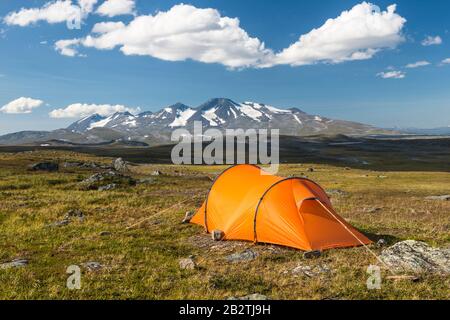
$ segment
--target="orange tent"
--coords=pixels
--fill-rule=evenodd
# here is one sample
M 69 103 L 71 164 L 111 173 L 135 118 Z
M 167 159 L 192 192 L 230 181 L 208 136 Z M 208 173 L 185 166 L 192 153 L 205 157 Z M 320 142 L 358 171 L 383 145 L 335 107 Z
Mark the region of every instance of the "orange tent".
M 323 189 L 313 181 L 303 178 L 284 178 L 264 173 L 259 167 L 252 165 L 237 165 L 226 170 L 217 177 L 204 203 L 190 222 L 203 226 L 207 231 L 220 230 L 224 232 L 226 240 L 245 240 L 257 243 L 268 243 L 286 246 L 308 251 L 344 247 L 353 247 L 372 242 L 351 226 L 335 212 L 327 195 Z

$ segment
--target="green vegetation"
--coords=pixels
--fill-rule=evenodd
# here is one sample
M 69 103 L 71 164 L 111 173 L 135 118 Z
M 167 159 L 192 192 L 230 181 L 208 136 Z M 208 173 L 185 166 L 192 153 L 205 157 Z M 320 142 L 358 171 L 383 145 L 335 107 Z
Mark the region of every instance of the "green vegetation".
M 376 259 L 363 248 L 357 248 L 325 251 L 319 259 L 305 260 L 300 251 L 268 245 L 237 242 L 213 242 L 199 226 L 180 223 L 186 211 L 197 209 L 201 204 L 213 178 L 224 167 L 151 165 L 131 166 L 131 175 L 137 179 L 147 178 L 155 169 L 164 172 L 149 184 L 125 185 L 113 190 L 101 192 L 79 188 L 80 182 L 101 170 L 61 167 L 59 172 L 51 173 L 27 171 L 27 165 L 41 161 L 81 161 L 109 164 L 111 159 L 59 151 L 0 153 L 0 264 L 19 258 L 27 259 L 30 263 L 25 267 L 0 270 L 0 299 L 219 299 L 256 293 L 264 294 L 274 299 L 449 299 L 449 277 L 423 275 L 418 282 L 383 280 L 381 290 L 366 290 L 366 269 L 371 264 L 376 264 Z M 340 214 L 374 240 L 384 238 L 389 244 L 406 239 L 422 240 L 432 245 L 446 247 L 450 241 L 450 201 L 425 201 L 424 196 L 450 194 L 450 174 L 446 172 L 379 172 L 326 165 L 300 164 L 282 165 L 280 175 L 306 175 L 328 189 L 343 190 L 342 195 L 333 196 L 334 206 Z M 100 271 L 90 271 L 82 267 L 82 289 L 73 291 L 66 289 L 66 268 L 71 265 L 81 265 L 94 260 L 104 265 Z M 293 274 L 292 270 L 300 264 L 310 266 L 327 265 L 333 272 L 311 278 Z M 233 264 L 226 261 L 226 255 L 252 248 L 260 254 L 254 261 Z M 80 209 L 84 214 L 84 221 L 73 219 L 68 225 L 54 226 L 54 222 L 62 220 L 69 209 Z M 181 270 L 177 261 L 192 255 L 199 267 L 194 270 Z M 381 249 L 372 244 L 371 249 L 379 253 Z M 186 200 L 181 206 L 173 205 Z M 307 172 L 311 166 L 315 172 Z

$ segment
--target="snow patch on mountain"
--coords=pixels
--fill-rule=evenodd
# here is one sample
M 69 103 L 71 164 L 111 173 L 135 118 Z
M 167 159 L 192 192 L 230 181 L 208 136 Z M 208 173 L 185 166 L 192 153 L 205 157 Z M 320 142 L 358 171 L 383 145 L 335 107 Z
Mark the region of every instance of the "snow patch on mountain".
M 256 121 L 261 122 L 261 120 L 260 118 L 264 115 L 254 107 L 256 105 L 252 104 L 250 104 L 244 103 L 239 106 L 239 110 L 247 116 L 252 119 Z
M 172 128 L 175 127 L 181 127 L 186 126 L 188 121 L 196 112 L 197 111 L 190 108 L 183 111 L 182 110 L 178 110 L 177 114 L 177 118 L 168 126 Z

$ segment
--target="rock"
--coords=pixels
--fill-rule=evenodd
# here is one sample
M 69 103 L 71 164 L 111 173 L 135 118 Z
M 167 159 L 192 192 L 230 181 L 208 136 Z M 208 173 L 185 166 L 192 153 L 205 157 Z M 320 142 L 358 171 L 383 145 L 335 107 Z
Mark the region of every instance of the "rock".
M 153 178 L 145 178 L 138 180 L 137 183 L 140 184 L 151 184 L 155 183 L 155 179 Z
M 100 186 L 98 189 L 98 191 L 108 191 L 113 190 L 115 189 L 117 185 L 113 183 L 114 184 L 109 184 L 104 186 Z
M 230 297 L 226 300 L 244 300 L 255 301 L 268 300 L 270 299 L 266 296 L 258 293 L 254 293 L 254 294 L 247 295 L 242 297 Z
M 315 171 L 314 168 L 309 168 L 308 167 L 307 172 L 314 172 Z
M 182 222 L 182 223 L 186 224 L 190 222 L 190 221 L 193 217 L 195 214 L 195 212 L 193 211 L 187 211 L 185 214 L 185 216 Z
M 84 219 L 84 215 L 82 211 L 78 209 L 72 209 L 68 211 L 65 216 L 66 219 L 77 218 L 80 220 L 82 220 Z
M 293 274 L 300 274 L 308 277 L 311 278 L 326 274 L 331 273 L 331 269 L 326 265 L 319 265 L 311 267 L 312 266 L 306 266 L 300 265 L 296 267 L 290 272 Z
M 439 196 L 430 196 L 425 198 L 426 200 L 443 201 L 450 201 L 450 195 L 441 195 Z
M 151 175 L 154 176 L 158 176 L 162 175 L 162 172 L 157 170 L 153 171 Z
M 227 261 L 230 262 L 234 263 L 238 262 L 249 261 L 256 259 L 258 255 L 256 252 L 251 249 L 246 249 L 246 250 L 240 253 L 235 253 L 228 256 L 227 257 Z
M 59 166 L 57 163 L 49 162 L 40 162 L 42 163 L 37 163 L 30 166 L 29 169 L 33 171 L 43 171 L 54 172 L 59 170 Z
M 344 191 L 339 189 L 328 189 L 330 190 L 326 190 L 326 192 L 328 195 L 329 196 L 343 196 L 347 195 L 347 192 Z
M 110 236 L 111 234 L 112 233 L 107 231 L 103 231 L 98 234 L 102 237 Z
M 311 259 L 318 258 L 321 256 L 321 251 L 317 250 L 313 251 L 308 251 L 303 253 L 303 258 L 307 259 Z
M 179 261 L 179 265 L 180 269 L 187 270 L 192 270 L 196 268 L 196 264 L 194 260 L 191 258 L 186 258 L 184 259 L 180 259 Z
M 129 171 L 127 163 L 121 158 L 116 158 L 112 163 L 112 167 L 117 171 L 123 172 L 127 172 Z
M 344 170 L 348 171 L 352 169 L 350 167 L 346 167 L 345 166 Z
M 64 162 L 62 166 L 65 168 L 72 168 L 81 167 L 85 164 L 81 162 Z
M 97 190 L 101 187 L 105 187 L 101 190 L 110 190 L 120 185 L 131 186 L 136 185 L 136 180 L 128 176 L 123 175 L 120 173 L 111 170 L 109 171 L 95 174 L 84 180 L 80 182 L 80 186 L 84 189 L 89 190 Z
M 380 258 L 392 269 L 398 271 L 404 271 L 418 273 L 423 273 L 450 274 L 450 249 L 440 249 L 431 247 L 426 243 L 413 240 L 406 240 L 398 243 L 382 251 Z
M 379 175 L 378 178 L 380 179 L 384 179 L 389 178 L 387 176 Z
M 215 241 L 219 241 L 223 240 L 223 239 L 225 236 L 224 232 L 220 230 L 213 230 L 211 234 L 213 240 Z
M 98 271 L 102 269 L 103 267 L 103 265 L 98 262 L 92 261 L 81 264 L 90 271 Z
M 1 264 L 0 265 L 0 269 L 7 269 L 23 267 L 27 265 L 28 265 L 28 260 L 24 259 L 17 259 Z
M 379 239 L 376 244 L 378 248 L 384 247 L 388 244 L 387 243 L 385 239 Z
M 382 210 L 384 208 L 378 207 L 367 207 L 369 208 L 364 208 L 363 212 L 368 213 L 376 213 Z

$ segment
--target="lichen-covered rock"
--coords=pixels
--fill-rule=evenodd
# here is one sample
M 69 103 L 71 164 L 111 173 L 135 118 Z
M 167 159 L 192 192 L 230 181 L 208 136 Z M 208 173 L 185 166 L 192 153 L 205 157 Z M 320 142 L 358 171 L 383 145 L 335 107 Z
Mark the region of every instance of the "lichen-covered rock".
M 411 240 L 400 242 L 388 248 L 383 250 L 380 257 L 392 270 L 419 273 L 427 273 L 450 274 L 450 249 L 444 249 L 434 248 L 423 242 Z
M 28 265 L 28 260 L 24 259 L 17 259 L 1 264 L 0 265 L 0 269 L 7 269 L 23 267 L 27 265 Z
M 303 275 L 307 277 L 312 278 L 331 273 L 331 269 L 326 265 L 309 266 L 299 265 L 298 266 L 294 268 L 291 272 L 295 275 Z
M 85 190 L 97 190 L 101 187 L 104 191 L 109 189 L 103 187 L 109 187 L 110 190 L 111 187 L 126 186 L 132 186 L 136 185 L 136 180 L 131 177 L 122 174 L 114 171 L 106 171 L 108 172 L 97 173 L 84 180 L 80 183 L 80 187 Z
M 227 261 L 230 262 L 234 263 L 238 262 L 249 261 L 256 259 L 258 255 L 259 254 L 251 249 L 246 249 L 246 250 L 240 253 L 235 253 L 228 256 L 227 257 Z
M 123 172 L 127 172 L 129 170 L 128 167 L 127 163 L 121 158 L 117 158 L 112 162 L 112 166 L 115 170 Z
M 196 268 L 196 264 L 193 258 L 189 257 L 189 258 L 180 259 L 179 261 L 179 265 L 180 269 L 187 270 L 192 270 Z

